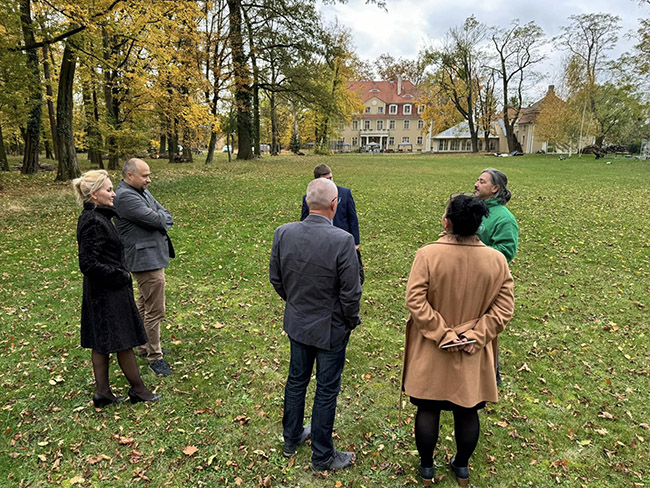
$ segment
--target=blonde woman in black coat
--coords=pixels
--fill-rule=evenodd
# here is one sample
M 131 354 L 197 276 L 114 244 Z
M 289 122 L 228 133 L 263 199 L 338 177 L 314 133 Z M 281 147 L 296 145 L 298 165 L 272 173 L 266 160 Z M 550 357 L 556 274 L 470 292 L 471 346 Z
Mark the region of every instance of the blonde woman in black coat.
M 84 276 L 81 321 L 81 346 L 92 350 L 92 362 L 96 385 L 93 401 L 95 407 L 100 408 L 124 401 L 126 397 L 115 397 L 109 383 L 109 353 L 117 353 L 118 362 L 131 386 L 128 393 L 131 403 L 157 401 L 161 396 L 151 392 L 142 381 L 135 356 L 132 348 L 148 342 L 134 299 L 131 276 L 123 261 L 123 248 L 118 233 L 111 220 L 116 214 L 113 208 L 114 191 L 107 172 L 103 170 L 92 170 L 73 181 L 73 187 L 78 201 L 84 208 L 77 225 L 77 235 L 80 269 Z

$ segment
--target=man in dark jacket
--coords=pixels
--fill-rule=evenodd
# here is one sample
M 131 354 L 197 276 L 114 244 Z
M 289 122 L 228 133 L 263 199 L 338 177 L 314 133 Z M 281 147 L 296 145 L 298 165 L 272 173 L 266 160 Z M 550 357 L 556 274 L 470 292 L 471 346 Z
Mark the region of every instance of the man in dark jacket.
M 337 185 L 338 195 L 339 200 L 338 204 L 338 208 L 333 220 L 333 225 L 344 230 L 352 235 L 354 239 L 357 256 L 359 262 L 360 278 L 361 286 L 365 281 L 364 268 L 361 257 L 360 246 L 360 240 L 358 220 L 355 203 L 349 188 L 342 187 Z M 314 167 L 314 178 L 324 178 L 333 181 L 332 171 L 329 166 L 322 164 Z M 301 221 L 305 219 L 309 214 L 309 209 L 306 200 L 306 196 L 303 196 L 302 206 Z
M 138 348 L 138 353 L 147 358 L 150 368 L 158 375 L 167 376 L 173 373 L 164 358 L 160 340 L 160 325 L 165 313 L 165 269 L 174 253 L 167 232 L 173 224 L 173 218 L 170 212 L 161 205 L 147 189 L 151 173 L 148 164 L 141 159 L 133 158 L 126 162 L 123 168 L 123 178 L 117 187 L 114 208 L 118 215 L 114 222 L 120 234 L 124 247 L 126 265 L 136 279 L 139 291 L 138 307 L 148 338 L 148 343 Z
M 338 194 L 336 185 L 328 179 L 318 178 L 309 183 L 306 196 L 310 214 L 303 221 L 286 224 L 275 230 L 270 265 L 270 280 L 277 292 L 286 302 L 284 317 L 284 329 L 290 339 L 291 351 L 289 373 L 285 388 L 283 427 L 284 443 L 283 454 L 288 457 L 294 454 L 299 446 L 311 435 L 312 443 L 312 470 L 345 469 L 355 460 L 355 453 L 338 451 L 333 447 L 332 432 L 346 349 L 351 331 L 361 322 L 359 316 L 361 293 L 358 264 L 352 235 L 332 225 L 332 220 L 337 212 Z M 315 361 L 317 385 L 310 426 L 303 427 L 305 396 L 312 372 Z

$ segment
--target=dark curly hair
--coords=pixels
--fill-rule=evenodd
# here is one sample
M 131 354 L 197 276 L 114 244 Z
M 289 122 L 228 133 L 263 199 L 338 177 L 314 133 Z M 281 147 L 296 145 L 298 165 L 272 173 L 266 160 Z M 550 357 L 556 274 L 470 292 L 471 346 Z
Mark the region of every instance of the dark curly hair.
M 452 226 L 453 234 L 463 237 L 475 235 L 479 228 L 484 217 L 489 216 L 489 210 L 485 203 L 479 198 L 465 195 L 459 195 L 451 199 L 446 210 L 446 217 L 451 222 Z

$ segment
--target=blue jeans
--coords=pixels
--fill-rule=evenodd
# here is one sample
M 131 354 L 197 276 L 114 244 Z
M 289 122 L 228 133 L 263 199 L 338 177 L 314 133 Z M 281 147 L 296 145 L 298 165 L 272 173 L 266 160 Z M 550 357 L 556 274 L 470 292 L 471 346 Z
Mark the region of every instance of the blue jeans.
M 311 425 L 312 463 L 319 465 L 327 464 L 334 453 L 332 434 L 338 395 L 340 391 L 341 377 L 345 362 L 346 349 L 349 338 L 349 334 L 342 343 L 329 350 L 320 349 L 316 347 L 305 345 L 291 339 L 291 355 L 289 373 L 285 388 L 283 424 L 283 436 L 286 444 L 298 444 L 303 428 L 305 397 L 315 361 L 316 363 L 316 379 L 317 383 L 312 412 Z

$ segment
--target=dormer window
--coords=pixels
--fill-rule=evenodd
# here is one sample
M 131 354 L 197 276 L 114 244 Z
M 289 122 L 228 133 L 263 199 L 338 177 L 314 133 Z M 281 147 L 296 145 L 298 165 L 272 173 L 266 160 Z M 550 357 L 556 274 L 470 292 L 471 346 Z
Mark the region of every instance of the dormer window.
M 372 92 L 379 92 L 381 91 L 377 88 L 373 88 L 369 91 Z
M 368 114 L 370 113 L 371 107 L 365 107 L 365 113 Z
M 420 104 L 419 106 L 418 104 L 418 108 L 417 113 L 420 114 L 424 111 L 425 107 L 425 105 L 424 104 Z
M 403 108 L 403 113 L 406 115 L 410 115 L 412 112 L 412 105 L 410 104 L 405 104 Z
M 413 95 L 409 94 L 405 94 L 404 97 L 407 98 L 413 98 Z
M 393 114 L 391 115 L 397 114 L 397 106 L 396 104 L 393 104 L 389 105 L 389 114 Z

